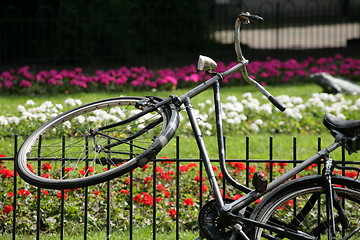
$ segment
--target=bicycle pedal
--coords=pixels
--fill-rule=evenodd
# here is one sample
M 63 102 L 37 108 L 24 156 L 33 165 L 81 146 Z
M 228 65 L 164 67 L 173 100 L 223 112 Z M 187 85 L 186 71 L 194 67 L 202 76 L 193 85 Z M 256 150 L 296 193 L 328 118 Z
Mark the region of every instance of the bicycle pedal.
M 260 171 L 256 171 L 253 176 L 252 183 L 254 187 L 257 192 L 261 193 L 266 191 L 268 182 L 266 177 L 264 173 Z

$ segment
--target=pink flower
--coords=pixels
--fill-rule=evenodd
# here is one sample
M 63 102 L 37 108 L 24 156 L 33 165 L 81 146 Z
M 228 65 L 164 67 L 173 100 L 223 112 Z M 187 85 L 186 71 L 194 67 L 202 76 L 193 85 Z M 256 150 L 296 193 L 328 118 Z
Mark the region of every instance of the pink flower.
M 31 87 L 32 85 L 30 81 L 26 80 L 22 80 L 20 83 L 20 87 Z
M 12 87 L 13 83 L 11 82 L 12 81 L 6 80 L 4 84 L 6 88 L 8 88 Z
M 57 84 L 57 80 L 54 78 L 50 78 L 48 81 L 48 83 L 52 85 L 56 85 Z
M 192 74 L 188 77 L 185 78 L 185 81 L 190 82 L 198 82 L 202 80 L 201 76 L 199 74 L 195 73 L 193 74 Z

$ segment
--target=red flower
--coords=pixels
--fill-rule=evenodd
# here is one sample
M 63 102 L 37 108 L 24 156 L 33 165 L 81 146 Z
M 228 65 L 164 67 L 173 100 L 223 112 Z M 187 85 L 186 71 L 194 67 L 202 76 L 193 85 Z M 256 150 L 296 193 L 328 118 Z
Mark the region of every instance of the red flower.
M 70 172 L 75 170 L 71 167 L 66 167 L 68 168 L 64 168 L 65 173 L 66 172 Z
M 94 192 L 93 190 L 93 194 L 98 195 L 100 195 L 100 191 L 95 190 Z
M 285 167 L 289 164 L 281 162 L 277 164 L 281 167 Z
M 233 163 L 233 166 L 238 169 L 241 170 L 245 170 L 246 169 L 246 165 L 244 163 L 240 162 L 237 162 Z
M 201 191 L 204 192 L 208 190 L 208 187 L 203 183 L 202 182 Z
M 7 192 L 7 195 L 9 198 L 14 197 L 14 193 L 13 192 L 9 192 L 8 194 Z
M 9 169 L 0 169 L 0 176 L 1 174 L 3 178 L 7 178 L 14 177 L 14 171 Z
M 126 184 L 128 185 L 129 183 L 130 185 L 131 179 L 129 178 L 130 177 L 126 178 L 125 183 Z
M 166 173 L 162 173 L 161 176 L 162 179 L 167 179 L 165 180 L 170 181 L 172 177 L 171 174 L 172 173 L 167 172 Z
M 145 169 L 149 168 L 149 165 L 147 164 L 142 167 L 142 171 L 147 170 Z
M 144 205 L 153 205 L 154 201 L 153 197 L 148 194 L 147 192 L 142 192 L 144 193 L 139 193 L 133 198 L 135 202 L 142 203 Z
M 358 173 L 354 171 L 347 171 L 349 172 L 345 172 L 345 176 L 352 178 L 356 178 L 358 175 Z
M 121 193 L 129 194 L 129 191 L 127 190 L 120 190 L 120 194 Z
M 249 172 L 251 173 L 255 173 L 256 172 L 256 168 L 253 166 L 249 166 Z
M 175 209 L 170 209 L 168 212 L 168 213 L 171 218 L 175 217 L 177 213 Z
M 18 194 L 23 196 L 27 196 L 31 194 L 30 191 L 23 189 L 19 189 Z
M 169 198 L 171 196 L 171 192 L 167 191 L 163 191 L 163 192 L 165 196 L 165 198 Z
M 159 173 L 163 173 L 163 169 L 160 167 L 156 167 L 155 171 Z
M 193 167 L 197 168 L 199 166 L 195 163 L 190 163 L 187 165 L 189 168 Z
M 244 196 L 242 195 L 237 194 L 233 196 L 232 199 L 235 200 L 239 199 L 240 198 Z
M 46 170 L 51 170 L 52 168 L 51 164 L 47 162 L 48 163 L 44 163 L 42 166 L 42 170 L 48 171 Z
M 197 175 L 194 179 L 195 181 L 200 182 L 200 175 Z M 205 179 L 202 175 L 202 181 L 205 181 Z
M 281 168 L 280 167 L 277 171 L 280 173 L 284 173 L 285 170 Z
M 162 161 L 159 163 L 163 165 L 168 164 L 173 164 L 176 162 L 170 161 Z M 169 158 L 165 156 L 166 157 L 161 157 L 161 159 L 169 159 Z
M 27 163 L 26 166 L 27 164 L 28 169 L 32 172 L 34 172 L 33 167 L 31 164 Z
M 6 155 L 4 154 L 0 154 L 0 157 L 6 157 Z
M 41 191 L 44 195 L 48 195 L 49 193 L 49 192 L 45 190 L 41 190 Z
M 68 197 L 66 193 L 62 194 L 62 192 L 59 192 L 56 197 L 59 198 L 63 198 L 61 199 L 67 200 L 67 196 Z
M 194 204 L 193 200 L 190 198 L 186 198 L 183 202 L 184 205 L 189 206 L 193 206 Z
M 270 164 L 268 161 L 266 164 L 265 162 L 266 167 L 269 168 L 270 166 L 271 165 L 273 167 L 277 166 L 276 165 L 276 163 L 272 163 Z
M 46 178 L 50 178 L 52 176 L 48 174 L 44 174 L 42 175 L 41 176 L 41 177 Z
M 158 184 L 157 186 L 157 190 L 161 192 L 161 191 L 165 191 L 166 190 L 166 186 L 165 188 L 162 184 Z
M 180 171 L 184 171 L 185 172 L 189 171 L 189 166 L 187 165 L 185 166 L 180 166 L 179 169 Z
M 92 166 L 88 166 L 90 167 L 84 167 L 83 170 L 81 170 L 79 171 L 81 175 L 86 175 L 91 173 L 94 172 L 94 167 Z
M 14 209 L 11 205 L 7 205 L 7 207 L 6 205 L 2 211 L 4 214 L 7 214 L 14 210 Z
M 152 177 L 146 177 L 143 182 L 145 183 L 143 184 L 146 184 L 154 180 L 153 179 Z

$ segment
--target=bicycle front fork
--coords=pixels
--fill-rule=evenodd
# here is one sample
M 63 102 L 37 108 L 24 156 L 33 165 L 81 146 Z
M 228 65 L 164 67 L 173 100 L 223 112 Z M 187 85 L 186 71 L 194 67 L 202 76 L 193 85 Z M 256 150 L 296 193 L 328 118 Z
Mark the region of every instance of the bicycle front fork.
M 327 221 L 326 225 L 328 226 L 328 239 L 335 239 L 336 234 L 335 223 L 336 223 L 334 213 L 334 209 L 336 208 L 338 212 L 338 217 L 342 225 L 343 229 L 349 228 L 349 222 L 347 218 L 344 210 L 340 203 L 340 199 L 334 190 L 332 183 L 332 179 L 333 171 L 336 164 L 328 155 L 324 155 L 324 162 L 325 166 L 323 172 L 324 187 L 326 194 L 326 213 Z

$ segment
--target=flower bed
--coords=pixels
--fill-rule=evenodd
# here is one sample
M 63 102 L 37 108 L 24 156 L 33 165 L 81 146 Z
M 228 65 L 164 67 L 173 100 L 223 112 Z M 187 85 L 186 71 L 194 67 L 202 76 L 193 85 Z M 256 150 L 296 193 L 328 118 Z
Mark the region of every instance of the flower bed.
M 260 102 L 259 100 L 253 97 L 251 93 L 243 93 L 239 99 L 235 96 L 228 96 L 226 100 L 222 101 L 224 134 L 228 135 L 235 134 L 264 133 L 293 133 L 310 134 L 319 133 L 326 130 L 320 121 L 324 114 L 328 112 L 342 118 L 353 119 L 357 119 L 360 106 L 360 99 L 354 100 L 347 99 L 341 94 L 314 93 L 307 101 L 299 97 L 282 95 L 277 97 L 287 108 L 286 112 L 282 113 L 275 109 L 272 104 L 267 101 Z M 10 136 L 16 133 L 21 136 L 27 136 L 47 121 L 61 113 L 82 104 L 81 100 L 77 99 L 68 98 L 61 104 L 55 104 L 49 100 L 41 103 L 30 100 L 26 101 L 24 105 L 18 105 L 17 110 L 11 113 L 0 115 L 0 136 Z M 206 135 L 216 135 L 215 122 L 215 115 L 212 100 L 209 99 L 204 102 L 198 104 L 194 110 L 200 126 Z M 177 135 L 191 134 L 192 132 L 190 124 L 185 116 L 185 112 L 181 110 L 180 115 L 181 123 Z M 109 113 L 106 117 L 112 117 Z
M 103 70 L 98 70 L 93 73 L 85 73 L 81 68 L 58 70 L 45 70 L 36 72 L 32 71 L 29 66 L 25 66 L 17 70 L 13 69 L 2 72 L 0 76 L 0 92 L 9 93 L 44 93 L 59 92 L 63 93 L 84 91 L 107 90 L 142 89 L 151 89 L 162 88 L 171 89 L 191 86 L 210 77 L 205 72 L 198 72 L 195 65 L 189 65 L 181 68 L 154 70 L 147 69 L 146 67 L 121 67 L 117 69 Z M 360 60 L 351 58 L 345 58 L 339 54 L 332 57 L 315 59 L 310 57 L 302 61 L 291 59 L 284 61 L 269 58 L 265 61 L 256 61 L 250 62 L 247 68 L 249 73 L 262 84 L 281 84 L 291 82 L 301 82 L 306 81 L 306 76 L 319 72 L 327 72 L 333 75 L 338 75 L 349 78 L 353 80 L 359 80 L 360 70 Z M 223 81 L 227 84 L 231 84 L 241 78 L 241 73 L 235 73 L 231 76 Z M 230 67 L 235 65 L 235 61 L 229 64 L 219 62 L 217 71 L 221 72 Z
M 13 190 L 14 182 L 14 173 L 4 162 L 0 162 L 0 178 L 2 182 L 0 190 L 0 219 L 0 233 L 12 232 L 14 204 L 14 194 L 17 194 L 16 226 L 18 233 L 27 234 L 33 234 L 36 230 L 36 217 L 37 201 L 40 200 L 41 218 L 41 230 L 45 233 L 54 233 L 59 232 L 61 221 L 61 199 L 65 201 L 64 208 L 65 231 L 74 232 L 81 232 L 84 225 L 84 214 L 85 204 L 87 204 L 88 214 L 88 231 L 95 231 L 104 230 L 106 226 L 107 200 L 110 195 L 111 225 L 114 231 L 129 229 L 130 207 L 133 203 L 133 220 L 135 226 L 151 226 L 153 207 L 156 203 L 156 219 L 158 231 L 165 232 L 175 228 L 175 217 L 179 216 L 181 227 L 187 230 L 197 230 L 197 216 L 200 205 L 200 193 L 204 201 L 211 199 L 212 195 L 208 181 L 199 173 L 199 162 L 181 162 L 178 171 L 173 160 L 164 157 L 155 166 L 151 163 L 133 171 L 133 182 L 127 174 L 112 181 L 109 196 L 106 190 L 106 183 L 90 187 L 86 189 L 76 189 L 60 191 L 56 190 L 37 189 L 36 187 L 27 184 L 18 178 L 17 183 L 17 190 Z M 255 171 L 260 170 L 267 176 L 272 170 L 272 175 L 275 179 L 293 166 L 284 162 L 264 163 L 251 163 L 247 171 L 246 163 L 235 161 L 237 162 L 229 162 L 228 170 L 237 180 L 245 184 L 247 177 L 251 179 Z M 228 198 L 235 199 L 242 198 L 242 193 L 227 185 L 224 196 Z M 33 164 L 34 169 L 39 168 L 39 175 L 47 174 L 48 169 L 52 167 L 50 163 L 45 162 L 40 165 Z M 315 163 L 296 177 L 305 176 L 311 174 L 317 174 L 318 169 Z M 222 184 L 223 176 L 217 164 L 213 164 L 213 170 L 217 177 L 220 185 Z M 179 190 L 180 196 L 176 196 L 176 174 L 179 170 Z M 357 172 L 347 171 L 345 175 L 353 178 L 357 177 Z M 176 211 L 176 198 L 179 198 L 179 212 Z M 85 202 L 85 191 L 88 191 L 88 202 Z M 134 195 L 130 196 L 130 185 Z M 259 199 L 253 204 L 259 204 Z M 77 170 L 81 175 L 81 168 Z M 152 190 L 155 183 L 155 192 Z

